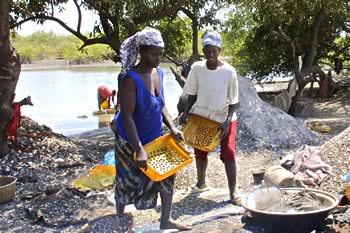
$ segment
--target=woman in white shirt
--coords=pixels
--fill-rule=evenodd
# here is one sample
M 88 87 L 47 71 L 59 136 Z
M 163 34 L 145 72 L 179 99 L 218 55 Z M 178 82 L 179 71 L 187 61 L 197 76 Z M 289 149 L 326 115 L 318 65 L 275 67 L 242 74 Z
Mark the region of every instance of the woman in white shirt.
M 236 162 L 235 141 L 237 118 L 235 111 L 238 105 L 238 83 L 236 71 L 232 66 L 219 60 L 219 55 L 221 51 L 221 46 L 222 42 L 220 34 L 214 31 L 207 31 L 202 38 L 203 52 L 206 60 L 194 63 L 185 83 L 184 92 L 189 95 L 184 111 L 179 120 L 181 124 L 186 123 L 189 113 L 196 114 L 201 116 L 221 123 L 222 137 L 220 159 L 224 162 L 226 174 L 228 181 L 230 196 L 230 201 L 234 204 L 239 204 L 239 199 L 235 197 L 236 177 Z M 208 163 L 207 152 L 195 149 L 197 173 L 197 183 L 193 188 L 194 192 L 208 190 L 205 180 L 207 167 Z

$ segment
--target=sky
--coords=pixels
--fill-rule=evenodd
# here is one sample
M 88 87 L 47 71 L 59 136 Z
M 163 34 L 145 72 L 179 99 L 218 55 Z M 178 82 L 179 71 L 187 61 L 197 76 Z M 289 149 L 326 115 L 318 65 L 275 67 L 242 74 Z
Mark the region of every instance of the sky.
M 27 22 L 22 25 L 17 31 L 20 35 L 25 36 L 29 35 L 36 31 L 44 31 L 48 32 L 51 31 L 57 34 L 62 35 L 69 35 L 70 33 L 57 23 L 53 21 L 46 21 L 43 25 L 37 24 L 33 22 Z M 64 5 L 65 11 L 59 14 L 57 9 L 55 15 L 57 11 L 56 17 L 60 19 L 74 29 L 76 29 L 78 14 L 76 8 L 72 0 L 65 4 Z M 90 11 L 85 11 L 87 10 L 82 9 L 82 16 L 81 33 L 91 32 L 96 20 L 98 20 L 98 15 Z
M 60 35 L 70 35 L 70 33 L 57 23 L 53 21 L 47 20 L 43 25 L 32 22 L 27 22 L 22 25 L 17 31 L 20 35 L 25 36 L 32 34 L 33 32 L 40 31 L 53 32 Z M 67 2 L 69 3 L 62 5 L 66 10 L 60 14 L 57 8 L 55 12 L 55 16 L 64 22 L 69 26 L 74 29 L 76 29 L 78 15 L 76 7 L 73 1 L 71 0 Z M 99 19 L 98 15 L 94 12 L 88 11 L 82 8 L 82 18 L 81 31 L 82 33 L 91 32 L 95 23 L 95 21 Z M 232 9 L 225 9 L 222 14 L 218 14 L 218 17 L 224 19 L 225 15 L 228 11 L 235 11 Z

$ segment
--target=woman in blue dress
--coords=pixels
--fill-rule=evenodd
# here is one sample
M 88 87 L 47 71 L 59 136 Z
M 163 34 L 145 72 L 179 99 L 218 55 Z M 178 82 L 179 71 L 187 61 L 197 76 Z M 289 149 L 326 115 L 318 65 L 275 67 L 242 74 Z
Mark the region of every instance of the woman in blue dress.
M 161 208 L 160 229 L 168 229 L 189 230 L 190 227 L 175 222 L 171 217 L 171 210 L 173 194 L 174 176 L 168 178 L 159 182 L 154 182 L 144 175 L 139 168 L 147 168 L 147 154 L 143 146 L 162 135 L 162 122 L 166 125 L 177 140 L 184 140 L 182 132 L 175 127 L 165 105 L 163 86 L 163 71 L 158 67 L 160 63 L 164 46 L 163 40 L 159 31 L 152 28 L 146 28 L 127 39 L 121 46 L 120 57 L 122 65 L 122 69 L 123 77 L 120 90 L 120 112 L 115 116 L 116 130 L 115 150 L 117 175 L 116 178 L 115 197 L 118 215 L 124 213 L 125 205 L 134 204 L 137 209 L 145 209 L 154 208 L 157 203 L 158 192 L 160 194 L 161 202 Z M 136 65 L 137 55 L 140 52 L 140 61 Z M 136 152 L 136 159 L 134 159 L 134 152 Z

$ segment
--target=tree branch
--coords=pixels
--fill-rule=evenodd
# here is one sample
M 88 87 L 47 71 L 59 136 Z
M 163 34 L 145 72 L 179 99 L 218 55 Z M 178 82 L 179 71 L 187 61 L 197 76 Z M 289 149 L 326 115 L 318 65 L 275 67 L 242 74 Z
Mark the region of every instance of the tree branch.
M 77 1 L 78 0 L 74 0 L 74 4 L 76 5 L 78 13 L 78 19 L 77 32 L 80 33 L 81 27 L 82 16 L 80 7 Z
M 320 66 L 316 65 L 318 66 L 314 67 L 314 72 L 318 74 L 320 78 L 320 79 L 324 79 L 327 78 L 327 74 L 322 70 Z
M 54 14 L 54 5 L 52 0 L 51 0 L 50 4 L 51 2 L 51 16 L 55 15 Z
M 99 14 L 102 27 L 106 36 L 110 36 L 109 35 L 113 30 L 110 25 L 108 21 L 108 14 L 103 11 L 104 10 L 99 10 L 98 12 Z
M 315 56 L 317 55 L 317 48 L 318 42 L 319 30 L 321 23 L 325 18 L 327 13 L 325 8 L 321 8 L 316 17 L 313 23 L 310 34 L 311 43 L 305 57 L 302 68 L 301 72 L 305 74 L 306 75 L 311 72 L 312 72 L 312 68 Z
M 133 23 L 136 25 L 142 24 L 146 22 L 162 18 L 163 17 L 170 15 L 174 12 L 176 12 L 180 10 L 180 9 L 187 0 L 179 0 L 177 4 L 176 4 L 171 7 L 169 7 L 165 10 L 164 11 L 162 7 L 162 10 L 155 12 L 152 14 L 143 15 L 132 19 Z
M 164 0 L 163 3 L 163 11 L 166 11 L 168 9 L 169 5 L 168 1 L 166 0 Z
M 180 10 L 192 20 L 196 19 L 195 18 L 195 15 L 189 10 L 183 7 L 181 7 Z
M 100 37 L 98 38 L 85 39 L 87 40 L 83 41 L 85 43 L 78 49 L 81 50 L 86 47 L 90 45 L 97 44 L 104 44 L 109 45 L 108 41 L 106 37 Z
M 269 35 L 272 36 L 277 37 L 285 41 L 287 44 L 290 50 L 291 56 L 293 63 L 293 70 L 295 74 L 298 74 L 300 72 L 299 65 L 300 65 L 298 59 L 296 55 L 296 50 L 294 41 L 286 34 L 283 31 L 280 27 L 278 27 L 278 31 L 272 30 L 270 30 Z
M 59 19 L 55 17 L 43 15 L 38 15 L 40 16 L 32 16 L 20 21 L 21 22 L 16 23 L 12 28 L 14 28 L 19 26 L 24 23 L 28 21 L 34 21 L 40 19 L 49 20 L 54 21 L 60 24 L 61 26 L 72 34 L 74 35 L 84 42 L 87 40 L 87 37 L 82 34 L 81 33 L 74 30 L 68 26 L 62 21 Z
M 165 54 L 165 57 L 172 62 L 177 66 L 181 65 L 180 64 L 180 62 L 178 62 L 178 60 L 174 58 L 167 54 Z
M 105 35 L 106 35 L 106 38 L 104 38 L 108 43 L 113 50 L 118 54 L 119 54 L 120 43 L 119 28 L 119 24 L 117 23 L 113 24 L 113 28 L 108 20 L 109 19 L 113 22 L 110 15 L 103 10 L 101 9 L 99 10 L 98 10 L 102 27 Z

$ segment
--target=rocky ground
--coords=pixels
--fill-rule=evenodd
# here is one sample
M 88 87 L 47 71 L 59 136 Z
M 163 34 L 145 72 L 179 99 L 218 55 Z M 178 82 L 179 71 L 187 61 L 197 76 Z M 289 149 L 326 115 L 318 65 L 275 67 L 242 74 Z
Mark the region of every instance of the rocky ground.
M 83 190 L 76 189 L 71 182 L 83 172 L 97 164 L 102 162 L 106 152 L 113 148 L 113 134 L 109 128 L 105 128 L 70 137 L 66 137 L 52 132 L 50 128 L 40 125 L 24 116 L 17 141 L 10 143 L 11 153 L 0 161 L 0 175 L 11 175 L 17 177 L 17 192 L 14 200 L 0 205 L 0 232 L 125 232 L 130 229 L 135 232 L 157 232 L 160 207 L 151 210 L 137 211 L 131 207 L 127 208 L 128 215 L 121 217 L 116 217 L 113 202 L 113 192 L 111 188 L 103 191 Z M 243 208 L 228 203 L 227 183 L 223 165 L 216 152 L 209 157 L 208 179 L 209 191 L 199 194 L 190 194 L 189 187 L 195 183 L 196 175 L 195 167 L 193 163 L 177 174 L 173 216 L 180 221 L 193 224 L 193 232 L 265 232 L 250 222 Z M 320 188 L 336 194 L 344 188 L 343 184 L 339 182 L 341 176 L 350 169 L 349 162 L 350 151 L 349 134 L 350 129 L 345 130 L 349 125 L 349 98 L 342 94 L 342 98 L 334 99 L 327 105 L 325 100 L 316 100 L 316 104 L 308 107 L 323 105 L 322 111 L 315 108 L 313 112 L 320 111 L 311 118 L 300 116 L 302 121 L 320 121 L 331 126 L 333 130 L 327 134 L 318 133 L 319 143 L 322 147 L 322 159 L 332 166 L 335 175 Z M 272 164 L 278 163 L 279 158 L 298 149 L 278 150 L 258 149 L 246 150 L 237 150 L 238 174 L 238 193 L 243 195 L 254 189 L 252 171 L 258 168 L 265 168 Z M 319 232 L 332 232 L 330 228 L 334 228 L 338 232 L 349 232 L 346 224 L 332 224 L 328 227 L 324 226 Z M 337 115 L 329 114 L 325 116 L 320 113 L 326 109 L 335 107 L 330 103 L 337 104 L 339 109 L 341 124 L 335 119 Z M 327 122 L 327 116 L 332 117 Z

